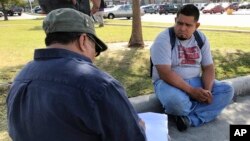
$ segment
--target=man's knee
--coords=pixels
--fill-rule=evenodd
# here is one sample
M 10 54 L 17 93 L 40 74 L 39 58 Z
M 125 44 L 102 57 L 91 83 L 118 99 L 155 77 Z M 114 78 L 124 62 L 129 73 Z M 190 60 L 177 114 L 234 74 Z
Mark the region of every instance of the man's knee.
M 174 115 L 179 115 L 186 116 L 190 113 L 191 103 L 189 100 L 181 100 L 181 98 L 179 99 L 172 99 L 171 102 L 165 103 L 164 102 L 164 106 L 163 104 L 166 113 Z
M 234 89 L 232 85 L 230 83 L 226 82 L 222 81 L 224 82 L 220 82 L 216 83 L 215 84 L 213 91 L 214 94 L 221 94 L 225 95 L 225 99 L 227 99 L 232 100 L 232 99 L 234 95 Z

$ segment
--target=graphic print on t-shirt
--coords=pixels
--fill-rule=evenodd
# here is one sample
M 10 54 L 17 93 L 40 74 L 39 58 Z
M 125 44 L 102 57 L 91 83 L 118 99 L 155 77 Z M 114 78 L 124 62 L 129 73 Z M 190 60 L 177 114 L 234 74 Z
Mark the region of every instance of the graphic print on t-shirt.
M 180 62 L 180 64 L 185 65 L 195 65 L 198 61 L 199 57 L 200 59 L 199 48 L 196 46 L 186 48 L 181 45 L 178 45 L 178 55 Z

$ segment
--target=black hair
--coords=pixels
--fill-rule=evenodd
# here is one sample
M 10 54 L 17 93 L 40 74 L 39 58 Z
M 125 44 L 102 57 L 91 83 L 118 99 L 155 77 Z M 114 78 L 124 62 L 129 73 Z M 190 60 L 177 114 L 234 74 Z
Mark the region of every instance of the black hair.
M 191 4 L 188 4 L 183 6 L 178 10 L 177 14 L 177 18 L 180 14 L 182 14 L 186 16 L 193 16 L 196 22 L 197 20 L 198 22 L 200 14 L 199 10 L 195 5 Z
M 49 33 L 46 35 L 45 42 L 46 46 L 48 46 L 54 43 L 56 43 L 67 44 L 75 41 L 79 39 L 82 33 L 78 32 L 56 32 L 54 33 Z

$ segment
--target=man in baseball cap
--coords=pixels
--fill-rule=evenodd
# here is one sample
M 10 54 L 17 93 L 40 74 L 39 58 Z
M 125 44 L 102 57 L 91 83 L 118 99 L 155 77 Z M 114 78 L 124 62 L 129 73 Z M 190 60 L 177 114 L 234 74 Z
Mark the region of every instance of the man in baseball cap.
M 46 34 L 45 43 L 48 48 L 36 49 L 34 55 L 34 60 L 27 64 L 16 77 L 13 82 L 6 101 L 7 102 L 9 134 L 13 141 L 95 141 L 146 141 L 145 133 L 142 120 L 138 116 L 128 99 L 125 91 L 121 84 L 110 75 L 102 71 L 97 67 L 93 63 L 95 57 L 108 48 L 96 35 L 93 22 L 89 16 L 70 8 L 62 8 L 51 11 L 43 21 L 43 28 Z
M 69 32 L 81 33 L 79 34 L 85 33 L 87 37 L 91 39 L 95 44 L 95 49 L 98 57 L 99 53 L 107 49 L 107 47 L 104 42 L 101 41 L 96 35 L 93 21 L 89 16 L 82 13 L 78 11 L 68 8 L 61 8 L 63 9 L 59 9 L 52 12 L 47 15 L 43 22 L 43 28 L 46 34 L 49 35 L 54 33 L 56 34 L 60 34 L 60 35 L 57 36 L 63 36 L 60 33 L 62 32 L 71 33 Z

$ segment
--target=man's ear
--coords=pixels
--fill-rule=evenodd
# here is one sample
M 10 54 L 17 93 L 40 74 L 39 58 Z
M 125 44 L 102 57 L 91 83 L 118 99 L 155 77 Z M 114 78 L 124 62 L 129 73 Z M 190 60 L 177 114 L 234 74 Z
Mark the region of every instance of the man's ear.
M 85 43 L 87 39 L 87 38 L 86 34 L 82 34 L 78 40 L 79 45 L 79 49 L 84 52 L 85 50 L 85 46 L 86 48 Z
M 200 23 L 198 21 L 196 24 L 196 29 L 198 29 L 200 25 Z

